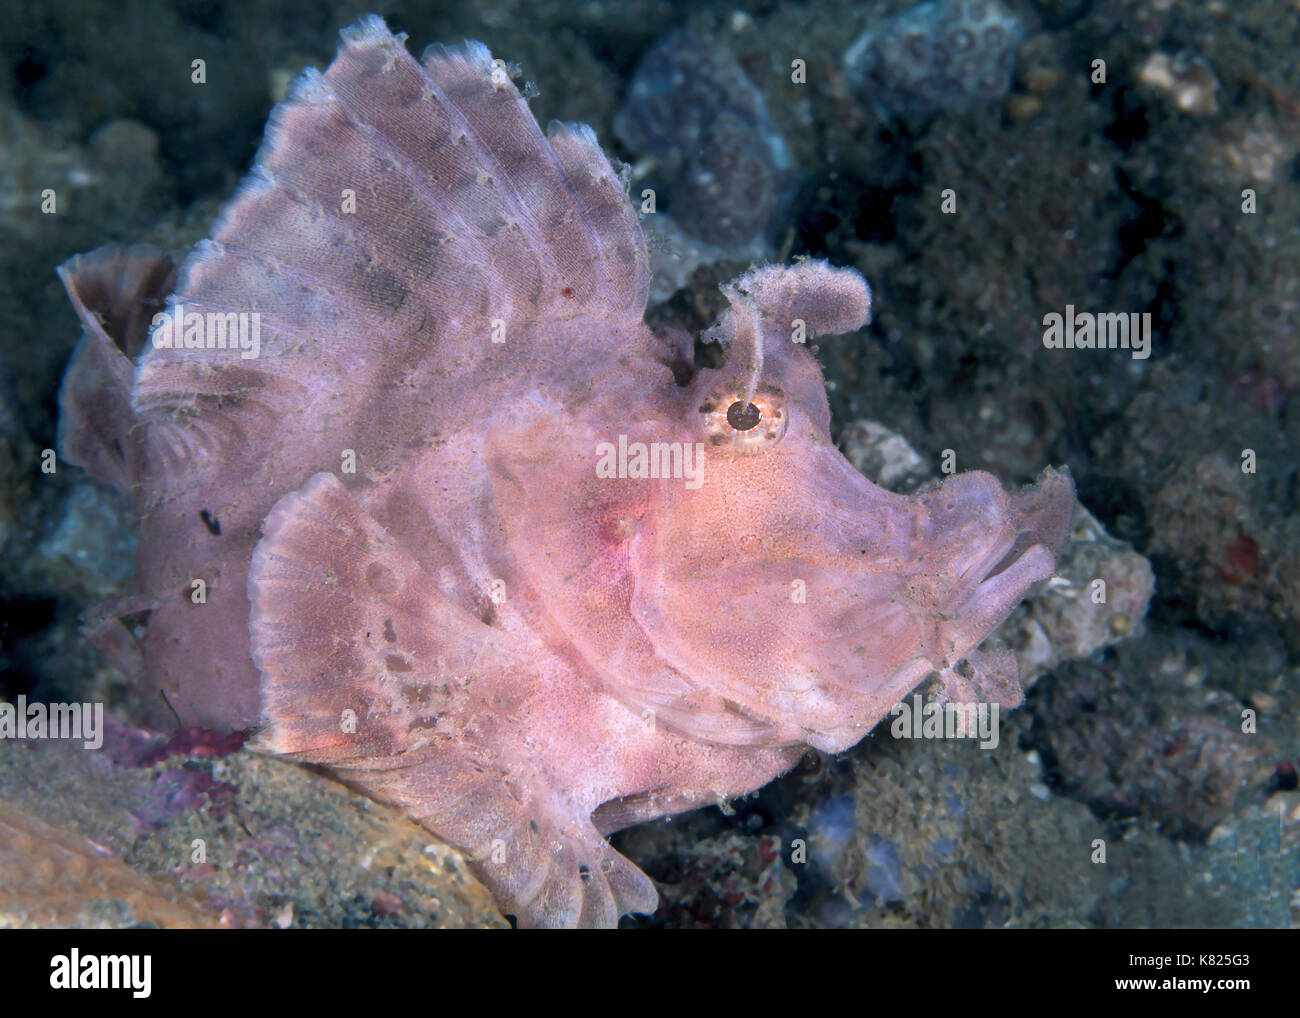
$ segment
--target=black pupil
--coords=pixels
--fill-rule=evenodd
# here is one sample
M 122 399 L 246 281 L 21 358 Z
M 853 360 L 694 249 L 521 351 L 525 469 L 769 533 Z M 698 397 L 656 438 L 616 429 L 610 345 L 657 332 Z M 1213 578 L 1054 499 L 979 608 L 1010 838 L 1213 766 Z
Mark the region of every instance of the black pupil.
M 747 431 L 757 426 L 761 418 L 761 411 L 752 403 L 743 403 L 738 399 L 729 408 L 727 412 L 727 421 L 736 431 Z

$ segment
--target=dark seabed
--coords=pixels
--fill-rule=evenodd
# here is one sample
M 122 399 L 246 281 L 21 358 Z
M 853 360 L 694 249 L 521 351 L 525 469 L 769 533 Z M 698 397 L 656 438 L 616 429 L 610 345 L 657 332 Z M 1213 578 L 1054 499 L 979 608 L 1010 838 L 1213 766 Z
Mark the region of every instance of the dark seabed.
M 1053 581 L 1026 601 L 998 633 L 1019 657 L 1026 703 L 1003 717 L 996 749 L 960 739 L 894 739 L 889 721 L 836 758 L 811 751 L 793 772 L 739 801 L 624 830 L 612 843 L 656 881 L 660 910 L 625 927 L 1295 927 L 1300 924 L 1300 334 L 1300 8 L 1265 0 L 1015 0 L 917 5 L 901 0 L 717 3 L 472 1 L 374 8 L 417 54 L 431 42 L 479 38 L 536 87 L 535 116 L 590 123 L 608 155 L 626 163 L 633 198 L 652 188 L 662 205 L 644 220 L 656 275 L 647 320 L 699 335 L 726 305 L 718 287 L 756 262 L 815 257 L 861 271 L 875 295 L 870 325 L 820 344 L 837 443 L 868 478 L 911 493 L 955 468 L 989 470 L 1011 488 L 1051 465 L 1069 467 L 1082 507 Z M 130 502 L 56 456 L 59 382 L 81 331 L 54 268 L 100 245 L 151 244 L 180 255 L 200 241 L 250 165 L 271 107 L 301 68 L 329 64 L 341 29 L 371 9 L 337 2 L 0 2 L 0 12 L 0 606 L 0 699 L 105 704 L 104 747 L 0 740 L 0 925 L 466 926 L 504 923 L 459 856 L 398 815 L 303 768 L 249 752 L 215 732 L 145 730 L 146 697 L 80 635 L 84 613 L 131 592 L 137 533 Z M 1128 349 L 1061 349 L 1055 338 L 1113 313 L 1136 326 Z M 31 869 L 34 852 L 78 860 L 27 895 L 9 875 Z

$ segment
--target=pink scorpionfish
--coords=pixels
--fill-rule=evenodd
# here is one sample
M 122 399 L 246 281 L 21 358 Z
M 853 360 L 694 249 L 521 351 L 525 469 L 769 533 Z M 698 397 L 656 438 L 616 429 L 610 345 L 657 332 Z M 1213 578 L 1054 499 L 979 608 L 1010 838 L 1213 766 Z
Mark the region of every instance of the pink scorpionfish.
M 64 455 L 134 497 L 142 523 L 137 596 L 101 611 L 97 638 L 164 697 L 186 725 L 255 730 L 254 749 L 322 766 L 467 852 L 502 908 L 527 926 L 614 926 L 622 914 L 656 909 L 654 884 L 604 839 L 626 826 L 746 794 L 789 769 L 810 746 L 832 754 L 854 745 L 906 694 L 937 671 L 945 697 L 1015 705 L 1021 694 L 1012 659 L 976 647 L 1052 569 L 1074 500 L 1069 476 L 1048 470 L 1029 492 L 1009 496 L 988 473 L 964 473 L 915 498 L 890 494 L 864 479 L 833 446 L 822 374 L 802 338 L 858 330 L 869 317 L 870 292 L 859 274 L 817 262 L 755 268 L 724 289 L 730 306 L 707 336 L 727 348 L 721 369 L 694 369 L 687 336 L 656 334 L 643 321 L 650 279 L 645 241 L 622 184 L 585 124 L 553 124 L 544 134 L 500 63 L 479 43 L 430 48 L 419 63 L 375 16 L 351 27 L 327 72 L 307 71 L 273 113 L 255 167 L 204 242 L 178 267 L 146 248 L 81 255 L 60 270 L 86 331 L 63 388 Z M 142 636 L 117 620 L 149 612 Z

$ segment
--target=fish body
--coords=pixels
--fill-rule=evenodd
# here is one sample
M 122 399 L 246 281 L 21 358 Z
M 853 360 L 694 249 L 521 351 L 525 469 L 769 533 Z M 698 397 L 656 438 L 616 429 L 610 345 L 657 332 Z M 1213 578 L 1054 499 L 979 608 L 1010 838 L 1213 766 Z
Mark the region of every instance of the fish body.
M 870 315 L 870 290 L 858 274 L 817 262 L 755 268 L 724 289 L 730 306 L 706 337 L 727 348 L 721 368 L 696 368 L 683 336 L 652 331 L 643 319 L 651 277 L 644 239 L 619 178 L 586 126 L 554 123 L 544 134 L 500 64 L 478 43 L 431 47 L 418 63 L 377 17 L 350 27 L 329 70 L 305 73 L 274 112 L 254 169 L 206 239 L 179 268 L 145 248 L 79 256 L 60 270 L 87 333 L 64 382 L 61 439 L 66 456 L 133 496 L 141 521 L 137 596 L 119 610 L 151 613 L 138 641 L 104 614 L 97 634 L 189 724 L 256 731 L 253 748 L 321 765 L 471 854 L 479 874 L 522 925 L 605 926 L 657 904 L 652 882 L 604 841 L 612 830 L 751 792 L 791 767 L 809 746 L 833 753 L 851 746 L 933 671 L 950 698 L 1019 703 L 1014 661 L 976 648 L 1033 585 L 1050 576 L 1074 500 L 1068 476 L 1048 470 L 1033 490 L 1009 496 L 990 474 L 965 473 L 918 497 L 891 495 L 862 478 L 833 446 L 822 374 L 805 340 L 859 329 Z M 233 343 L 240 315 L 256 315 L 257 344 Z

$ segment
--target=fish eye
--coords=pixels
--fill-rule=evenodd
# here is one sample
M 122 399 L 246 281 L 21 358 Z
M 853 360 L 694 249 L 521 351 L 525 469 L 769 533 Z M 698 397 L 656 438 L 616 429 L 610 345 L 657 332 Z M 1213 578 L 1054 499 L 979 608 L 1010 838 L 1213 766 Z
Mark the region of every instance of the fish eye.
M 729 447 L 734 451 L 746 454 L 759 453 L 778 444 L 788 430 L 789 418 L 784 394 L 774 386 L 762 383 L 756 390 L 752 398 L 747 401 L 742 393 L 733 389 L 718 388 L 709 392 L 697 408 L 703 419 L 704 433 L 709 444 L 716 447 Z
M 729 406 L 726 416 L 728 424 L 736 431 L 741 432 L 750 430 L 757 426 L 762 419 L 761 410 L 751 402 L 747 402 L 738 399 Z

